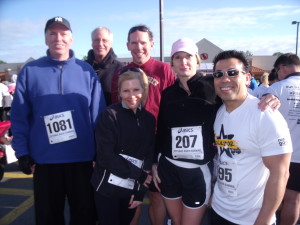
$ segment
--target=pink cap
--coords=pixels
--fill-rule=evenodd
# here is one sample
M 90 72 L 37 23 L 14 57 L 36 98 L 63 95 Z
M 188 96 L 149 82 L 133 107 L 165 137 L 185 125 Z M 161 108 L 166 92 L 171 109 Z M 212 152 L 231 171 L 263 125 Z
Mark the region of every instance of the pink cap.
M 188 38 L 182 38 L 173 43 L 171 53 L 171 57 L 176 53 L 182 51 L 190 54 L 193 55 L 197 53 L 198 53 L 198 48 L 195 43 L 194 43 L 192 39 Z

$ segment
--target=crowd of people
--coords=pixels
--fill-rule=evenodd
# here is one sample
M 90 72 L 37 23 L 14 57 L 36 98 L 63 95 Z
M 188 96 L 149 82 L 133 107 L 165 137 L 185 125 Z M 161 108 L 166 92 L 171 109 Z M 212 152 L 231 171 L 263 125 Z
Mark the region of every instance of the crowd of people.
M 1 80 L 0 85 L 0 121 L 5 121 L 10 120 L 10 111 L 13 98 L 15 90 L 16 85 L 17 75 L 15 74 L 11 75 L 7 74 L 3 80 Z
M 10 112 L 13 138 L 12 145 L 18 159 L 20 170 L 26 174 L 33 174 L 35 220 L 37 225 L 65 225 L 64 210 L 66 198 L 70 209 L 70 225 L 138 225 L 144 196 L 147 192 L 150 200 L 149 215 L 151 225 L 163 225 L 168 217 L 173 225 L 200 225 L 207 211 L 212 225 L 272 225 L 280 222 L 280 225 L 295 225 L 300 214 L 300 181 L 297 176 L 300 169 L 300 60 L 295 54 L 285 53 L 276 60 L 272 73 L 263 75 L 259 88 L 250 71 L 250 66 L 243 52 L 232 50 L 220 52 L 214 59 L 213 75 L 204 75 L 198 71 L 201 61 L 196 44 L 190 38 L 180 38 L 172 44 L 170 64 L 158 61 L 151 57 L 151 50 L 154 46 L 153 33 L 147 25 L 137 25 L 128 30 L 127 47 L 132 56 L 132 62 L 124 67 L 113 51 L 113 33 L 106 27 L 97 27 L 91 32 L 92 47 L 85 62 L 76 58 L 71 48 L 73 37 L 71 26 L 68 20 L 62 17 L 54 17 L 47 21 L 45 27 L 45 41 L 48 48 L 46 56 L 26 64 L 19 73 L 14 98 Z M 271 85 L 267 78 L 272 76 L 279 81 Z M 281 205 L 280 217 L 274 216 Z

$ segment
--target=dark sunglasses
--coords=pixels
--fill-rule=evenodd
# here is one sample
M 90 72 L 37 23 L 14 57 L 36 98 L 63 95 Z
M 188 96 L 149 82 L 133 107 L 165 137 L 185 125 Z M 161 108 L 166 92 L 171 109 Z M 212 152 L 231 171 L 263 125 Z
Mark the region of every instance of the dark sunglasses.
M 119 75 L 120 75 L 128 71 L 137 72 L 142 73 L 142 70 L 136 67 L 128 67 L 130 68 L 125 68 L 120 70 L 118 74 Z
M 230 69 L 226 71 L 223 71 L 220 70 L 213 72 L 213 77 L 218 79 L 219 78 L 223 77 L 225 74 L 226 73 L 229 77 L 233 77 L 239 75 L 240 72 L 244 73 L 244 74 L 247 72 L 243 71 L 238 71 L 240 70 L 234 69 Z

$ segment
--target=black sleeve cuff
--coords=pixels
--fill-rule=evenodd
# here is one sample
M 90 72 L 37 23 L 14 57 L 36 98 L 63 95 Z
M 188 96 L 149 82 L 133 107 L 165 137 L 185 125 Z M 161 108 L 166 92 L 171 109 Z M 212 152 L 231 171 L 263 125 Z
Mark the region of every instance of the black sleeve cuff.
M 141 173 L 139 178 L 137 179 L 140 185 L 141 184 L 142 186 L 142 183 L 143 185 L 146 180 L 148 175 L 145 171 L 141 171 L 143 172 Z

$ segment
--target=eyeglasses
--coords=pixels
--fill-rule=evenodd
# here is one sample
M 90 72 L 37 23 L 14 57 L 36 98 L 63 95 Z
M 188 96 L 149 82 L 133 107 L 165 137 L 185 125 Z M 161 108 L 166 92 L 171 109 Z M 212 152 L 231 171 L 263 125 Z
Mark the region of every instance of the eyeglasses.
M 244 74 L 247 72 L 243 71 L 238 71 L 240 70 L 234 69 L 230 69 L 226 71 L 217 70 L 219 71 L 217 71 L 213 72 L 213 77 L 217 79 L 220 78 L 222 78 L 225 74 L 226 73 L 229 77 L 233 77 L 239 75 L 240 72 L 244 73 Z
M 120 75 L 128 71 L 137 72 L 142 73 L 142 70 L 136 67 L 127 67 L 129 68 L 124 68 L 119 71 L 118 74 L 119 75 Z

